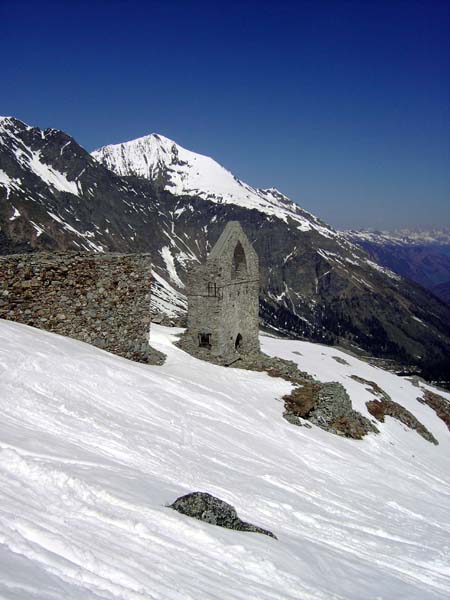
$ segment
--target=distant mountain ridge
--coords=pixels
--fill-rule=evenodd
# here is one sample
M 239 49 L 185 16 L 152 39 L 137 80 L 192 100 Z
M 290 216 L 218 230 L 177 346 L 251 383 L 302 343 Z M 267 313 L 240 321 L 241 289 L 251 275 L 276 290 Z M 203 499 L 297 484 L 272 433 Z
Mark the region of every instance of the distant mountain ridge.
M 417 245 L 450 246 L 450 227 L 444 227 L 436 228 L 406 228 L 380 231 L 371 229 L 351 230 L 348 233 L 357 237 L 362 240 L 366 240 L 378 244 L 400 244 Z
M 84 249 L 93 251 L 150 252 L 153 260 L 155 282 L 153 310 L 175 318 L 185 311 L 184 281 L 189 262 L 203 260 L 229 220 L 239 220 L 259 255 L 261 270 L 260 316 L 265 327 L 288 335 L 339 344 L 415 366 L 431 377 L 450 378 L 450 309 L 422 288 L 378 264 L 344 234 L 327 225 L 275 190 L 258 190 L 240 181 L 212 159 L 187 151 L 167 138 L 151 135 L 135 141 L 99 149 L 92 156 L 65 133 L 54 129 L 40 130 L 13 118 L 2 118 L 0 122 L 0 252 L 46 249 Z
M 401 230 L 390 232 L 382 232 L 367 230 L 347 232 L 348 237 L 367 251 L 377 262 L 403 276 L 411 279 L 428 289 L 446 303 L 450 305 L 450 228 L 431 229 Z

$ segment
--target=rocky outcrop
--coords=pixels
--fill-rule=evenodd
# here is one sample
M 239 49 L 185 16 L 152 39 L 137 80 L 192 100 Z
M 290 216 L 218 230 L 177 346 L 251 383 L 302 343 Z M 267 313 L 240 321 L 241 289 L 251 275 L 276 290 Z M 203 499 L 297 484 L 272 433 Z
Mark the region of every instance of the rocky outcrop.
M 151 264 L 149 255 L 94 254 L 86 252 L 35 253 L 0 257 L 0 318 L 11 320 L 77 339 L 138 362 L 161 364 L 164 356 L 149 347 Z
M 290 424 L 310 427 L 309 422 L 333 434 L 355 439 L 361 439 L 369 432 L 377 433 L 378 429 L 365 417 L 352 408 L 351 400 L 343 386 L 335 382 L 320 382 L 316 380 L 309 374 L 300 370 L 295 362 L 277 357 L 272 357 L 260 352 L 255 354 L 241 357 L 229 366 L 256 371 L 263 371 L 273 377 L 279 377 L 288 381 L 296 386 L 290 394 L 283 397 L 285 408 L 283 416 Z
M 239 518 L 234 507 L 220 499 L 208 493 L 200 492 L 193 492 L 177 499 L 170 507 L 182 514 L 192 517 L 210 524 L 234 530 L 260 533 L 271 537 L 277 539 L 275 535 L 270 531 L 243 521 Z
M 255 354 L 240 357 L 234 362 L 227 366 L 255 371 L 265 372 L 272 377 L 280 377 L 292 383 L 302 383 L 306 381 L 313 381 L 313 377 L 307 373 L 300 370 L 295 362 L 283 358 L 270 356 L 264 353 L 260 352 Z
M 425 439 L 433 444 L 438 445 L 438 441 L 436 439 L 415 416 L 402 406 L 399 404 L 391 400 L 373 400 L 366 403 L 368 410 L 378 421 L 383 422 L 385 421 L 385 416 L 390 416 L 398 420 L 409 428 L 414 430 Z
M 284 418 L 295 425 L 302 425 L 302 419 L 306 419 L 310 422 L 329 432 L 342 436 L 355 439 L 361 439 L 369 432 L 378 433 L 377 428 L 365 417 L 353 409 L 350 398 L 342 385 L 336 382 L 321 383 L 317 382 L 306 382 L 299 387 L 296 387 L 290 394 L 283 397 L 285 404 Z
M 417 400 L 422 403 L 427 405 L 433 409 L 438 417 L 444 422 L 449 430 L 450 432 L 450 402 L 443 397 L 429 390 L 424 390 L 422 398 L 418 397 Z
M 340 364 L 349 366 L 349 364 L 346 360 L 339 356 L 332 356 L 333 359 Z
M 365 385 L 369 387 L 365 388 L 374 395 L 380 399 L 388 401 L 392 401 L 390 397 L 379 385 L 372 381 L 368 380 L 356 375 L 350 375 L 353 380 Z
M 366 402 L 367 409 L 371 415 L 375 417 L 378 421 L 383 423 L 385 420 L 385 416 L 393 417 L 411 429 L 414 430 L 425 439 L 431 443 L 438 445 L 438 442 L 432 434 L 414 415 L 401 405 L 391 399 L 389 395 L 379 386 L 373 382 L 352 374 L 351 378 L 360 383 L 368 386 L 366 389 L 372 393 L 378 399 Z

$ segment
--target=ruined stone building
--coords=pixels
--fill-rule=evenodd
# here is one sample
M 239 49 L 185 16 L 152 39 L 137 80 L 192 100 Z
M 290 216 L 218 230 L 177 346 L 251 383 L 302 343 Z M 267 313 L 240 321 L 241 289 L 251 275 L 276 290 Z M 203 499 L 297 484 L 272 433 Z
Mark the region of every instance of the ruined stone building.
M 211 359 L 230 361 L 240 356 L 259 352 L 258 328 L 259 296 L 259 267 L 257 255 L 239 223 L 233 220 L 227 224 L 204 264 L 195 265 L 189 273 L 187 289 L 188 297 L 188 314 L 187 329 L 181 341 L 181 346 L 189 352 L 206 360 Z

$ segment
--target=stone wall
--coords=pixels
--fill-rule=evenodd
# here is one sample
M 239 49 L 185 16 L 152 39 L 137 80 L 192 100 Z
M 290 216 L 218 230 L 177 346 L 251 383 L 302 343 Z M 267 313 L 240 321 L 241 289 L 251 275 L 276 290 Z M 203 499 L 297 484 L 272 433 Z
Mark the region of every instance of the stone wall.
M 141 362 L 152 362 L 149 346 L 151 264 L 150 255 L 98 254 L 83 252 L 60 252 L 11 255 L 0 257 L 0 318 L 11 320 L 50 331 L 86 342 L 126 358 Z

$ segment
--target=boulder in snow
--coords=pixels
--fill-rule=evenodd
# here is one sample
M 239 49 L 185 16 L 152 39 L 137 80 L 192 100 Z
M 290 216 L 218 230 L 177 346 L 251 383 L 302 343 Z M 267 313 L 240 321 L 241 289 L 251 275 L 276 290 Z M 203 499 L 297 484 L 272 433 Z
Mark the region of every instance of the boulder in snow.
M 277 539 L 275 535 L 269 531 L 249 523 L 242 521 L 238 516 L 234 507 L 220 499 L 208 493 L 200 492 L 193 492 L 178 498 L 170 507 L 185 515 L 193 517 L 199 520 L 226 528 L 241 531 L 247 531 L 261 533 Z

